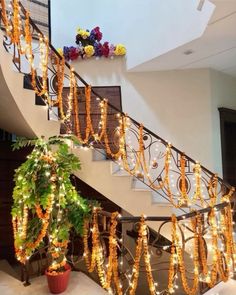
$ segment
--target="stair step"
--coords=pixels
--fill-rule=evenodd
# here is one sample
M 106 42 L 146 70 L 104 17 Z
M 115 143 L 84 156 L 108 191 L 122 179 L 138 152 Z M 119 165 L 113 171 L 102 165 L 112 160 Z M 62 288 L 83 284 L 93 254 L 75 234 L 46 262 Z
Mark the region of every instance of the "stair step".
M 132 188 L 137 191 L 151 191 L 152 193 L 152 189 L 147 185 L 138 179 L 134 177 L 133 176 L 132 184 Z
M 52 108 L 48 110 L 48 119 L 51 121 L 59 121 L 58 108 L 56 107 L 52 107 Z
M 107 160 L 107 157 L 105 151 L 101 149 L 93 149 L 92 152 L 92 160 L 95 161 L 102 161 Z
M 40 106 L 45 106 L 48 104 L 46 104 L 44 99 L 43 96 L 39 96 L 35 94 L 35 105 Z
M 130 176 L 130 177 L 132 176 L 117 163 L 115 162 L 111 162 L 111 172 L 112 176 L 119 176 L 123 177 L 126 176 Z
M 168 201 L 168 199 L 166 199 L 156 192 L 154 190 L 152 193 L 152 202 L 153 206 L 155 204 L 159 206 L 167 206 L 171 208 L 174 206 Z M 165 197 L 167 198 L 167 196 Z
M 33 77 L 29 74 L 25 74 L 24 76 L 23 83 L 23 88 L 25 89 L 32 90 L 33 92 L 33 88 L 31 84 L 31 79 L 32 81 L 31 77 Z M 38 105 L 44 106 L 47 104 L 44 102 L 43 95 L 42 97 L 35 94 L 35 104 Z M 41 84 L 42 81 L 42 78 L 41 77 L 37 77 Z

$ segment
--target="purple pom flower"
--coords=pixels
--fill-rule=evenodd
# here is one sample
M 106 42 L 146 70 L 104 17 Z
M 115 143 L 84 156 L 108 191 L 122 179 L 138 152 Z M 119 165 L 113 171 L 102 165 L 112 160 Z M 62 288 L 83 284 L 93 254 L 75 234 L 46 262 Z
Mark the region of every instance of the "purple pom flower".
M 95 54 L 93 54 L 97 57 L 101 57 L 103 55 L 103 51 L 102 44 L 100 43 L 96 43 L 94 44 Z
M 69 61 L 70 59 L 70 47 L 64 46 L 63 49 L 63 53 L 65 60 Z

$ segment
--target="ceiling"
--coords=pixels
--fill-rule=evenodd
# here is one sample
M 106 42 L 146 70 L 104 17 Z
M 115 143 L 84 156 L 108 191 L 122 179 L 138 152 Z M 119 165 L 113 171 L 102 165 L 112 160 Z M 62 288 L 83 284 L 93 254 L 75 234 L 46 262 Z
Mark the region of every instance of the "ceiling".
M 236 77 L 236 0 L 211 0 L 216 6 L 215 10 L 206 30 L 202 36 L 202 37 L 175 49 L 168 52 L 167 53 L 146 62 L 132 69 L 131 71 L 149 71 L 172 70 L 184 69 L 201 68 L 207 68 L 209 67 L 226 73 Z

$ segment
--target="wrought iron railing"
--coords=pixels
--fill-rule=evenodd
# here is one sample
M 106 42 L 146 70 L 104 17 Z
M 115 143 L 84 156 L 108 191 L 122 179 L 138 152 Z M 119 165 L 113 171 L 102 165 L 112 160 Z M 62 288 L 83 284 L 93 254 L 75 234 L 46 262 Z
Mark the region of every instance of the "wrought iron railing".
M 72 67 L 69 63 L 65 62 L 63 57 L 47 40 L 37 26 L 28 15 L 25 9 L 20 2 L 18 7 L 21 18 L 21 23 L 15 23 L 19 26 L 14 30 L 14 8 L 11 14 L 4 14 L 8 22 L 8 29 L 4 43 L 5 48 L 13 53 L 13 61 L 19 72 L 30 75 L 35 92 L 48 104 L 50 114 L 58 116 L 62 123 L 62 131 L 72 133 L 77 136 L 84 147 L 94 147 L 105 153 L 111 159 L 116 161 L 120 167 L 142 182 L 161 198 L 165 199 L 175 207 L 187 212 L 189 208 L 196 209 L 208 207 L 220 203 L 228 192 L 232 195 L 234 189 L 219 177 L 182 152 L 141 124 L 109 103 L 109 99 L 105 99 L 93 90 L 89 85 Z M 59 101 L 63 94 L 63 86 L 70 86 L 70 94 Z M 96 99 L 91 100 L 91 92 L 95 95 Z M 107 122 L 112 125 L 108 129 Z M 17 1 L 13 1 L 13 6 L 16 5 Z M 29 44 L 29 37 L 33 39 Z M 12 42 L 14 35 L 16 40 Z M 33 42 L 38 38 L 39 42 Z M 20 34 L 17 40 L 17 33 Z
M 139 216 L 121 216 L 116 213 L 109 213 L 98 208 L 94 210 L 92 219 L 84 227 L 84 238 L 79 237 L 75 232 L 71 232 L 71 236 L 67 258 L 74 271 L 83 271 L 88 274 L 97 272 L 97 281 L 112 294 L 179 294 L 202 294 L 219 282 L 233 276 L 234 264 L 234 256 L 228 246 L 232 238 L 227 232 L 230 203 L 226 202 L 211 208 L 202 209 L 201 211 L 179 216 L 176 221 L 173 217 Z M 46 247 L 38 251 L 32 256 L 24 267 L 24 274 L 25 286 L 33 276 L 32 269 L 34 269 L 35 275 L 43 274 L 49 262 Z M 159 229 L 155 238 L 151 238 L 150 230 L 146 223 L 148 221 L 159 222 Z M 162 235 L 169 223 L 172 228 L 172 242 L 164 239 Z M 115 270 L 111 268 L 111 264 L 117 266 L 118 277 L 113 277 L 109 284 L 109 276 L 114 276 Z M 93 256 L 99 252 L 92 267 Z M 115 244 L 115 253 L 111 248 Z M 227 264 L 229 258 L 231 263 Z M 213 258 L 217 255 L 217 260 Z M 37 257 L 37 263 L 34 262 Z M 119 287 L 116 286 L 119 281 Z M 218 247 L 214 248 L 217 243 Z

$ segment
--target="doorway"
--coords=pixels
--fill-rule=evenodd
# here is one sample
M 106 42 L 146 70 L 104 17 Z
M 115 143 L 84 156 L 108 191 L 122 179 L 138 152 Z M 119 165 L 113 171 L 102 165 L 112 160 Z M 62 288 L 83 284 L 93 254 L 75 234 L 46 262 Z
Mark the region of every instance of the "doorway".
M 11 264 L 15 263 L 15 256 L 13 235 L 11 215 L 11 209 L 13 202 L 12 194 L 13 194 L 14 181 L 13 181 L 15 170 L 25 161 L 27 156 L 31 152 L 31 147 L 27 147 L 20 150 L 12 151 L 12 141 L 16 137 L 0 129 L 0 218 L 0 256 L 0 260 L 3 259 L 7 260 Z
M 223 176 L 224 180 L 228 182 L 232 186 L 236 187 L 236 110 L 229 109 L 225 108 L 219 108 L 220 115 L 221 137 L 222 156 L 223 172 Z

